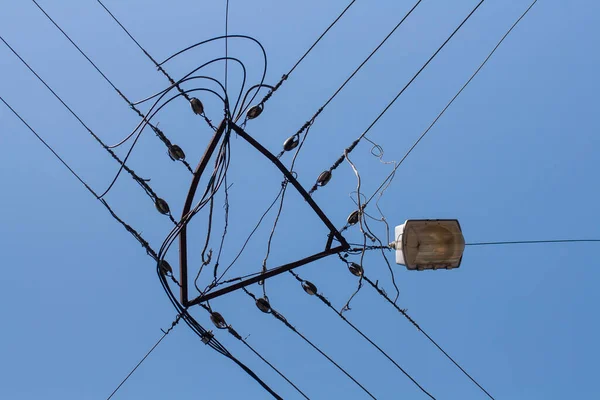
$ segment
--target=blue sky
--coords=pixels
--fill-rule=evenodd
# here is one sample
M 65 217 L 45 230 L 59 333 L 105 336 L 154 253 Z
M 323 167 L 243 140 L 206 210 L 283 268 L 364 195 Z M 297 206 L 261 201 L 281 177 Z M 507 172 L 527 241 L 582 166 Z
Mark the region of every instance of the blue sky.
M 597 2 L 540 0 L 471 84 L 402 165 L 379 204 L 392 227 L 414 218 L 459 218 L 467 242 L 545 239 L 599 238 L 597 156 L 600 146 L 597 124 L 600 8 Z M 1 278 L 0 399 L 105 399 L 176 317 L 156 277 L 154 264 L 139 245 L 71 175 L 3 104 L 0 108 L 0 179 L 3 183 L 0 231 L 5 272 Z M 496 398 L 529 399 L 596 398 L 595 374 L 600 328 L 596 320 L 598 243 L 468 247 L 460 270 L 413 272 L 392 264 L 400 290 L 399 305 Z M 298 180 L 306 187 L 361 133 L 478 2 L 471 0 L 453 1 L 426 0 L 316 120 L 297 163 Z M 276 154 L 282 142 L 302 126 L 413 5 L 412 1 L 358 1 L 276 92 L 259 118 L 248 123 L 248 132 Z M 4 2 L 0 8 L 0 33 L 104 141 L 115 144 L 137 125 L 138 118 L 30 1 Z M 460 88 L 530 1 L 487 1 L 368 135 L 385 149 L 384 160 L 398 160 Z M 267 393 L 231 362 L 204 345 L 184 324 L 178 325 L 113 399 L 268 398 Z M 267 282 L 268 297 L 287 319 L 381 399 L 426 398 L 407 378 L 313 297 L 308 297 L 287 273 Z M 0 46 L 0 94 L 99 192 L 107 186 L 118 167 L 76 121 L 4 46 Z M 313 398 L 366 398 L 355 385 L 275 319 L 261 313 L 243 293 L 236 292 L 211 303 L 250 344 Z M 347 316 L 437 398 L 485 399 L 485 395 L 375 292 L 366 286 L 354 299 Z M 95 1 L 38 1 L 128 98 L 141 99 L 165 87 L 168 83 Z M 347 1 L 230 1 L 230 32 L 257 37 L 268 53 L 267 83 L 274 85 L 346 5 Z M 224 33 L 224 2 L 105 0 L 111 10 L 156 59 L 162 60 L 183 47 Z M 231 169 L 231 223 L 225 257 L 232 257 L 279 189 L 282 177 L 241 139 L 233 137 Z M 289 193 L 275 238 L 270 267 L 320 251 L 328 234 L 295 193 Z M 189 173 L 169 160 L 161 143 L 147 131 L 131 157 L 131 167 L 168 201 L 177 217 L 191 181 Z M 106 200 L 136 229 L 157 249 L 172 227 L 128 176 L 122 176 Z M 194 166 L 212 135 L 208 127 L 180 100 L 159 115 L 160 126 L 173 142 L 181 145 Z M 339 309 L 355 290 L 357 281 L 334 256 L 299 269 Z M 313 197 L 338 227 L 355 207 L 349 195 L 356 187 L 356 178 L 347 163 Z M 296 392 L 234 338 L 219 330 L 215 337 L 286 399 L 299 398 Z M 370 154 L 371 147 L 363 141 L 351 155 L 362 176 L 362 192 L 371 194 L 391 169 Z M 166 66 L 174 76 L 181 76 L 202 63 L 225 54 L 222 41 L 184 55 Z M 273 216 L 269 216 L 241 259 L 237 272 L 250 273 L 260 269 Z M 231 40 L 228 51 L 246 63 L 250 84 L 259 83 L 262 59 L 255 45 Z M 379 254 L 368 254 L 363 263 L 366 273 L 393 294 L 388 269 Z M 194 266 L 204 242 L 204 213 L 190 228 Z M 217 122 L 222 114 L 217 101 L 203 97 L 208 116 Z M 240 68 L 230 64 L 229 88 L 239 86 Z M 191 312 L 207 329 L 214 329 L 204 311 L 195 309 Z M 223 64 L 206 71 L 221 80 Z M 357 229 L 347 231 L 350 241 L 361 240 Z M 376 234 L 386 237 L 385 226 L 373 223 Z M 176 267 L 176 247 L 166 257 Z

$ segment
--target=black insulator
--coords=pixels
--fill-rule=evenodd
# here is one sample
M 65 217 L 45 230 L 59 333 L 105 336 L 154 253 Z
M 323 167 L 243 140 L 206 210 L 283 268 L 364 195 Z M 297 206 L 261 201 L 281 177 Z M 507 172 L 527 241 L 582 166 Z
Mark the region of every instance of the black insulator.
M 170 209 L 168 203 L 164 200 L 160 198 L 157 197 L 155 201 L 155 206 L 158 211 L 162 214 L 168 215 L 170 213 Z
M 290 151 L 297 147 L 299 143 L 299 137 L 296 135 L 294 135 L 290 137 L 284 142 L 283 147 L 284 151 Z
M 317 185 L 321 186 L 325 186 L 330 180 L 332 176 L 331 172 L 327 170 L 328 171 L 324 171 L 318 176 L 317 181 Z
M 364 271 L 361 265 L 358 264 L 353 262 L 350 262 L 348 265 L 349 270 L 353 275 L 358 276 L 362 276 Z
M 165 260 L 160 260 L 159 265 L 160 272 L 164 275 L 168 275 L 166 274 L 172 273 L 172 268 L 169 263 Z
M 256 305 L 259 309 L 261 311 L 265 313 L 269 313 L 271 310 L 270 304 L 268 300 L 265 298 L 258 298 L 256 301 Z
M 201 101 L 195 97 L 190 99 L 190 104 L 192 109 L 194 113 L 198 115 L 202 115 L 204 112 L 204 107 Z
M 201 340 L 204 344 L 208 344 L 214 338 L 214 334 L 210 331 L 208 331 L 201 335 Z
M 171 159 L 175 161 L 184 160 L 185 158 L 185 154 L 183 150 L 177 145 L 173 145 L 169 147 L 168 152 L 169 155 Z
M 347 221 L 348 225 L 354 225 L 359 222 L 360 216 L 361 216 L 361 212 L 359 210 L 355 210 L 348 216 Z
M 308 281 L 303 281 L 302 283 L 302 287 L 307 294 L 311 295 L 315 295 L 317 292 L 317 287 L 312 283 Z
M 224 318 L 220 313 L 216 312 L 213 312 L 210 314 L 210 318 L 214 325 L 219 329 L 226 329 L 227 325 Z
M 258 117 L 262 113 L 263 109 L 263 104 L 261 103 L 252 107 L 248 110 L 246 115 L 248 119 L 254 119 Z

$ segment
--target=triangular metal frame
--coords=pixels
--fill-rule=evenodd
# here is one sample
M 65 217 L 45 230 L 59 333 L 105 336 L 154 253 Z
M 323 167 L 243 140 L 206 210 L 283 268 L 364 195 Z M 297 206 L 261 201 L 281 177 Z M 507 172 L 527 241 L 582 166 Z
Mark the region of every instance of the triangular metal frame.
M 201 177 L 225 131 L 228 127 L 234 131 L 268 159 L 277 167 L 313 210 L 330 231 L 324 251 L 320 252 L 299 260 L 273 268 L 266 272 L 230 285 L 201 295 L 190 301 L 188 297 L 187 254 L 187 227 L 185 223 L 182 227 L 179 235 L 180 249 L 180 266 L 181 302 L 184 307 L 189 307 L 215 298 L 250 285 L 267 279 L 322 258 L 348 250 L 350 247 L 347 241 L 288 169 L 281 163 L 277 157 L 270 152 L 241 128 L 231 121 L 223 120 L 217 129 L 195 171 L 182 212 L 182 219 L 189 213 Z M 334 238 L 339 242 L 338 246 L 331 248 Z

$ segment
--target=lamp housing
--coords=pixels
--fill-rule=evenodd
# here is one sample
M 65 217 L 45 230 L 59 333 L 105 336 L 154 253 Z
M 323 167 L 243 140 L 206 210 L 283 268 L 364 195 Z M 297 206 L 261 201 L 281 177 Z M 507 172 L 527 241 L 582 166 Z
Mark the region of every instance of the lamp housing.
M 396 263 L 406 266 L 408 270 L 423 270 L 454 269 L 460 266 L 465 246 L 465 242 L 459 222 L 455 219 L 435 219 L 430 220 L 409 220 L 395 228 L 395 240 L 389 246 L 396 249 Z

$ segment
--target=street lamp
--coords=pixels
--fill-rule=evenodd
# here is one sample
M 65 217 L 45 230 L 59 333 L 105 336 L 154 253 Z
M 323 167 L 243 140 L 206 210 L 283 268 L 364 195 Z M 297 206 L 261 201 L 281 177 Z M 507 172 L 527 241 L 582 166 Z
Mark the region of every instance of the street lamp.
M 404 265 L 410 270 L 430 270 L 459 268 L 465 246 L 465 241 L 458 220 L 408 220 L 395 228 L 395 241 L 390 243 L 390 247 L 396 249 L 396 263 Z

